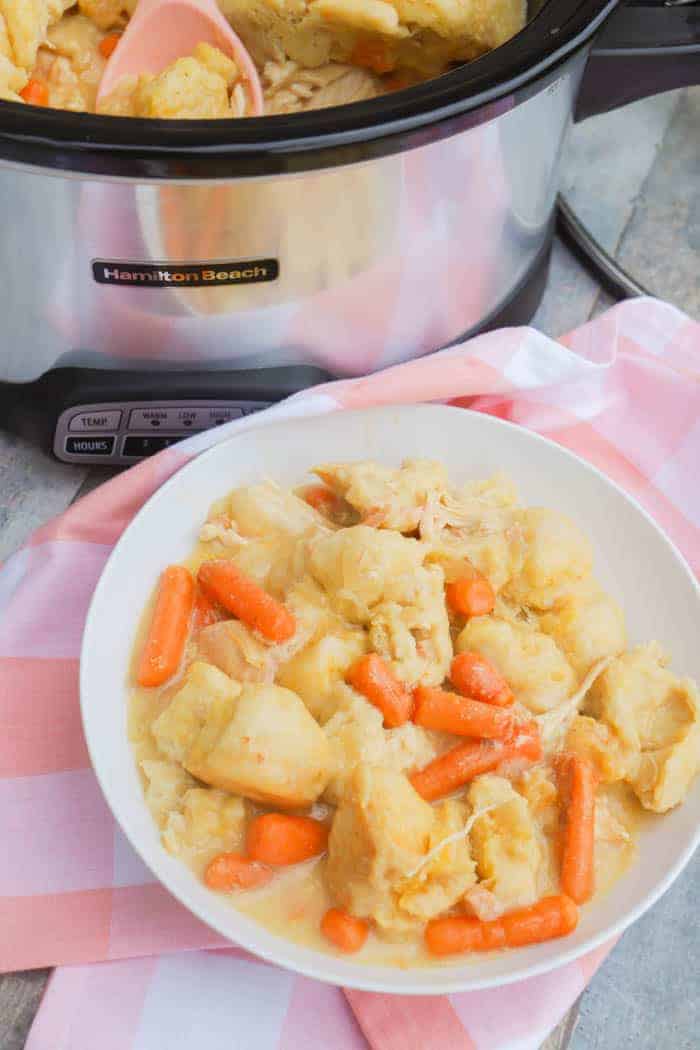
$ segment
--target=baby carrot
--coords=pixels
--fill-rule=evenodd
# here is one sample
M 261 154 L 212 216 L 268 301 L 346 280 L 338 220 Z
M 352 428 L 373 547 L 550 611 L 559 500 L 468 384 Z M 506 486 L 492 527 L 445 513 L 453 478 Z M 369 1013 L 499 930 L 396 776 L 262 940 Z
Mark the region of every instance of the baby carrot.
M 562 890 L 578 904 L 585 903 L 594 893 L 594 848 L 596 773 L 594 765 L 589 759 L 576 755 L 566 755 L 561 762 L 561 773 L 565 781 L 566 806 L 560 879 Z
M 498 706 L 507 706 L 514 702 L 514 696 L 504 677 L 500 673 L 486 658 L 474 652 L 466 651 L 455 656 L 451 664 L 450 679 L 457 690 L 465 696 Z
M 121 38 L 121 34 L 117 33 L 113 33 L 104 37 L 99 43 L 98 48 L 102 56 L 106 59 L 110 58 Z
M 287 866 L 305 861 L 324 852 L 327 848 L 328 828 L 317 820 L 307 817 L 275 813 L 269 813 L 253 819 L 249 826 L 246 838 L 246 850 L 251 859 L 275 866 Z
M 295 633 L 296 625 L 294 617 L 285 607 L 240 570 L 231 560 L 215 560 L 202 563 L 197 578 L 202 589 L 209 598 L 217 602 L 243 622 L 272 642 L 279 643 L 286 641 Z
M 374 652 L 362 657 L 352 665 L 346 676 L 347 682 L 365 697 L 383 713 L 385 726 L 392 728 L 400 726 L 411 717 L 413 706 L 413 699 L 410 693 L 396 677 L 380 656 Z
M 327 939 L 341 951 L 348 953 L 353 953 L 361 949 L 365 942 L 369 931 L 368 925 L 364 920 L 357 918 L 338 908 L 331 908 L 324 915 L 321 921 L 321 930 Z
M 167 568 L 162 574 L 153 615 L 137 674 L 137 681 L 140 686 L 151 687 L 161 685 L 177 671 L 184 652 L 194 600 L 194 582 L 190 573 L 185 567 L 175 565 Z
M 495 920 L 484 921 L 471 917 L 457 916 L 434 919 L 427 924 L 425 932 L 426 945 L 431 954 L 441 956 L 468 951 L 487 951 L 505 947 L 519 947 L 569 935 L 575 928 L 578 921 L 578 910 L 575 903 L 565 895 L 546 897 L 531 906 L 508 913 Z
M 198 590 L 195 598 L 192 622 L 193 630 L 197 631 L 218 621 L 220 617 L 215 604 L 200 590 Z
M 20 91 L 20 95 L 26 103 L 36 106 L 47 106 L 49 101 L 49 92 L 47 86 L 34 78 L 30 78 L 24 88 Z
M 542 758 L 542 752 L 538 727 L 533 723 L 519 724 L 507 739 L 495 740 L 469 741 L 454 748 L 439 756 L 422 769 L 412 774 L 410 780 L 416 792 L 429 802 L 454 791 L 477 776 L 494 770 L 504 761 L 516 758 L 524 758 L 534 762 Z
M 218 855 L 212 859 L 205 870 L 204 879 L 205 883 L 210 889 L 219 890 L 250 889 L 265 885 L 272 879 L 273 873 L 271 869 L 262 864 L 247 859 L 235 853 L 227 852 Z
M 509 711 L 438 688 L 419 686 L 414 691 L 415 706 L 413 720 L 416 724 L 428 729 L 438 730 L 462 736 L 481 738 L 506 738 L 512 734 L 516 725 L 513 714 Z
M 488 580 L 480 574 L 462 577 L 446 585 L 446 595 L 447 603 L 453 611 L 467 617 L 487 615 L 493 611 L 495 603 L 495 597 L 494 592 Z

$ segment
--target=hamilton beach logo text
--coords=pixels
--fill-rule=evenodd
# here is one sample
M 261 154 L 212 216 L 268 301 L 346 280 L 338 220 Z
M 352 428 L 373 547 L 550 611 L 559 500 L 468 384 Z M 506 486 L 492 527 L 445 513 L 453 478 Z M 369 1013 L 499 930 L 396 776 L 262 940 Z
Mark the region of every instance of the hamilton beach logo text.
M 93 275 L 96 282 L 102 284 L 152 288 L 176 286 L 194 287 L 259 283 L 274 281 L 279 277 L 279 262 L 275 259 L 255 259 L 257 260 L 203 262 L 192 264 L 175 264 L 167 263 L 149 264 L 115 260 L 95 260 L 92 264 Z

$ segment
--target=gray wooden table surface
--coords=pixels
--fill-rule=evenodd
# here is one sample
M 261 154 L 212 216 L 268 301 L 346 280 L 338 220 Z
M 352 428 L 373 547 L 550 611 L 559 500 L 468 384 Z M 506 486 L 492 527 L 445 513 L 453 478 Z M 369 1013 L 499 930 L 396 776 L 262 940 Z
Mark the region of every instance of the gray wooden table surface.
M 649 289 L 700 319 L 700 88 L 661 96 L 588 122 L 573 130 L 566 153 L 563 187 L 573 204 L 606 248 Z M 695 860 L 658 905 L 627 932 L 585 992 L 546 1043 L 543 1050 L 687 1050 L 700 1047 L 700 929 L 696 916 L 700 856 Z M 0 429 L 0 561 L 13 552 L 30 532 L 108 476 L 109 472 L 63 465 Z M 560 243 L 555 244 L 549 287 L 533 324 L 547 334 L 558 335 L 579 324 L 609 305 L 607 297 Z M 45 970 L 0 977 L 0 1050 L 21 1050 L 48 976 Z

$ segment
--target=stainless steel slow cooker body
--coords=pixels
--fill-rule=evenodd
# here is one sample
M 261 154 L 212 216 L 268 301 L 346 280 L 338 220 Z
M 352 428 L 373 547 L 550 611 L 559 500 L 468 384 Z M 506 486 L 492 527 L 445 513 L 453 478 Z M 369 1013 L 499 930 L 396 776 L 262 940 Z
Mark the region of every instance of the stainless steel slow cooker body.
M 292 364 L 313 365 L 332 375 L 359 374 L 436 349 L 509 314 L 509 306 L 535 298 L 546 273 L 561 149 L 593 36 L 616 2 L 550 0 L 515 39 L 484 58 L 418 87 L 366 103 L 296 116 L 253 119 L 236 123 L 136 121 L 41 110 L 0 102 L 0 316 L 0 381 L 24 384 L 57 367 L 140 369 L 253 369 Z

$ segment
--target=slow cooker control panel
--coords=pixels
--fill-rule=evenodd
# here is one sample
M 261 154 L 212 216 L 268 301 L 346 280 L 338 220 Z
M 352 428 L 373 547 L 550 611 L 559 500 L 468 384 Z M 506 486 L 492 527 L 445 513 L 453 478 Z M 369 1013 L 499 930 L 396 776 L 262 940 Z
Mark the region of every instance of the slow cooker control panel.
M 87 464 L 130 465 L 162 450 L 192 434 L 239 418 L 269 406 L 270 402 L 243 400 L 194 400 L 190 401 L 133 401 L 75 405 L 62 412 L 56 423 L 53 451 L 57 458 L 66 462 Z

